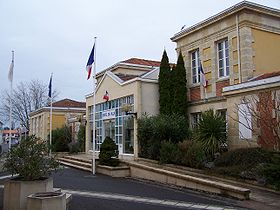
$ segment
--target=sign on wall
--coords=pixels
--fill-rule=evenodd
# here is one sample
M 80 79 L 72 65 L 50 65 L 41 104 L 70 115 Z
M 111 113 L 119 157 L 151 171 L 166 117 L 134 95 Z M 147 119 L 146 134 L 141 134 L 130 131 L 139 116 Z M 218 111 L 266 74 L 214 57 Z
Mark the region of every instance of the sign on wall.
M 111 110 L 106 110 L 102 112 L 102 119 L 105 120 L 115 118 L 115 109 L 109 109 Z

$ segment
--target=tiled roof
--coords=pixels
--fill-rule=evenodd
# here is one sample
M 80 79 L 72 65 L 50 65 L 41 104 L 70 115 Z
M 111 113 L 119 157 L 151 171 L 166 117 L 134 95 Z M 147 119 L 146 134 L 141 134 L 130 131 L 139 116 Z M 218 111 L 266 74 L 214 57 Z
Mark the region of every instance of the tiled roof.
M 119 74 L 114 74 L 117 76 L 122 80 L 125 81 L 127 81 L 135 78 L 139 76 L 137 75 L 132 75 L 117 73 Z
M 10 132 L 10 130 L 3 130 L 3 136 L 5 134 L 9 134 Z M 18 134 L 18 131 L 16 130 L 11 130 L 11 134 Z
M 121 62 L 126 63 L 133 64 L 144 65 L 149 66 L 158 67 L 160 66 L 160 62 L 159 61 L 155 61 L 142 59 L 135 58 L 131 58 L 129 59 Z
M 276 72 L 266 73 L 258 76 L 250 80 L 251 81 L 255 81 L 269 78 L 277 76 L 280 76 L 280 71 Z
M 86 103 L 84 102 L 80 102 L 69 99 L 64 99 L 53 103 L 52 106 L 55 107 L 64 107 L 79 108 L 86 108 Z

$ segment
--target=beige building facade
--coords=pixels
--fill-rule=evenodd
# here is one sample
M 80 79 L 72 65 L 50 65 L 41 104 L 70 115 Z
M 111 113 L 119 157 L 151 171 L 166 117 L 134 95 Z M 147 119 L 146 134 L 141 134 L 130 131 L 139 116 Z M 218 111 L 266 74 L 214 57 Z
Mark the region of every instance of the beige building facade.
M 96 101 L 95 124 L 95 150 L 98 154 L 100 146 L 107 135 L 115 141 L 118 146 L 119 154 L 121 158 L 133 158 L 138 156 L 137 125 L 137 118 L 143 114 L 156 115 L 159 113 L 158 97 L 158 86 L 157 81 L 159 70 L 159 62 L 134 58 L 120 62 L 112 66 L 97 74 Z M 92 152 L 93 148 L 93 95 L 92 93 L 86 96 L 86 152 Z
M 183 55 L 187 72 L 188 90 L 190 122 L 193 127 L 195 127 L 201 113 L 211 108 L 225 116 L 228 122 L 229 140 L 229 144 L 230 148 L 236 148 L 248 145 L 238 134 L 238 118 L 234 121 L 230 120 L 234 117 L 233 109 L 241 103 L 240 95 L 255 94 L 252 92 L 248 92 L 246 88 L 240 88 L 238 93 L 233 91 L 227 91 L 226 87 L 237 85 L 249 82 L 259 76 L 267 73 L 280 71 L 280 61 L 279 57 L 280 45 L 280 11 L 276 9 L 270 8 L 250 2 L 244 1 L 236 5 L 191 27 L 185 29 L 177 33 L 170 39 L 177 43 L 177 52 L 181 51 Z M 258 146 L 258 137 L 253 135 L 249 138 L 250 146 Z M 206 88 L 200 84 L 201 78 L 200 68 L 202 67 L 207 83 Z M 259 81 L 255 81 L 256 86 L 253 89 L 257 87 Z M 271 86 L 261 86 L 269 88 Z
M 70 122 L 72 122 L 71 119 L 75 118 L 82 119 L 86 112 L 85 106 L 85 102 L 80 102 L 68 99 L 64 99 L 53 103 L 52 114 L 52 130 L 63 127 L 64 125 L 68 125 L 70 118 Z M 30 113 L 30 128 L 29 135 L 35 135 L 35 136 L 44 140 L 48 140 L 48 136 L 50 132 L 50 107 L 43 107 Z

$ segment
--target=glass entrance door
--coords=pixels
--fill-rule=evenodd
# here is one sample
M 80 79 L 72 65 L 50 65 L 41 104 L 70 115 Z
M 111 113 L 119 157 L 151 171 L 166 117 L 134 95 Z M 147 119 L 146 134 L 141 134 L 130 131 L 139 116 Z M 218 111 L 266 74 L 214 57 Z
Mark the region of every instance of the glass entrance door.
M 107 121 L 104 121 L 104 138 L 108 137 L 107 136 L 111 138 L 115 141 L 115 120 L 111 120 Z

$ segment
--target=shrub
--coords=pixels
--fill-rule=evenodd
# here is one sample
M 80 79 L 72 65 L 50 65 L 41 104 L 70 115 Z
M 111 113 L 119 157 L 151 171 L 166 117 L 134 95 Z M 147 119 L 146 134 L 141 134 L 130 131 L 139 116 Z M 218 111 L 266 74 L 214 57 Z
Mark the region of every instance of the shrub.
M 76 153 L 80 152 L 80 146 L 79 142 L 72 142 L 68 144 L 69 152 L 70 153 Z
M 114 166 L 115 166 L 119 165 L 118 154 L 118 147 L 115 143 L 110 137 L 106 137 L 102 144 L 101 144 L 99 157 L 99 161 L 101 165 Z
M 68 145 L 71 141 L 71 133 L 69 128 L 65 125 L 64 127 L 60 128 L 58 128 L 52 131 L 52 143 L 51 147 L 54 152 L 68 152 L 69 150 Z
M 161 142 L 160 153 L 160 163 L 177 163 L 178 159 L 178 155 L 179 151 L 178 145 L 171 142 L 165 141 L 163 142 Z
M 175 115 L 160 115 L 158 116 L 154 116 L 150 117 L 146 116 L 143 117 L 138 120 L 138 139 L 140 143 L 140 156 L 142 157 L 154 159 L 159 161 L 160 155 L 160 150 L 161 142 L 166 141 L 173 143 L 177 143 L 181 141 L 187 137 L 189 133 L 186 122 L 185 118 L 181 116 Z
M 29 181 L 36 180 L 46 177 L 50 175 L 51 170 L 57 169 L 59 165 L 57 161 L 52 157 L 47 157 L 48 149 L 47 144 L 34 136 L 32 136 L 25 139 L 21 140 L 18 146 L 11 148 L 7 155 L 7 158 L 4 164 L 4 168 L 8 170 L 11 174 L 19 174 L 19 178 L 23 180 Z
M 215 171 L 220 174 L 232 176 L 239 178 L 251 179 L 259 182 L 260 181 L 263 183 L 267 183 L 275 187 L 275 189 L 280 190 L 280 153 L 267 151 L 261 148 L 241 148 L 243 149 L 238 149 L 226 152 L 219 157 L 215 161 Z
M 82 152 L 86 151 L 85 150 L 85 126 L 81 124 L 79 128 L 78 137 L 77 135 L 78 139 L 79 145 L 81 153 Z
M 249 166 L 255 166 L 261 163 L 265 163 L 270 162 L 270 158 L 268 152 L 260 148 L 239 148 L 241 149 L 231 150 L 229 151 L 224 153 L 218 158 L 214 161 L 215 165 L 220 167 L 229 166 L 242 165 L 246 168 Z
M 225 144 L 226 142 L 226 122 L 224 118 L 219 114 L 218 113 L 214 114 L 214 111 L 211 109 L 202 113 L 200 121 L 199 121 L 197 129 L 196 129 L 194 137 L 196 141 L 200 142 L 202 147 L 206 154 L 213 158 L 215 153 L 219 152 L 221 148 L 221 146 Z
M 184 141 L 179 143 L 178 145 L 179 151 L 179 155 L 180 157 L 178 163 L 181 163 L 179 164 L 195 168 L 202 168 L 203 166 L 203 164 L 206 159 L 206 157 L 203 150 L 201 146 L 198 142 L 195 142 L 190 140 L 186 140 Z
M 270 152 L 271 162 L 265 165 L 263 168 L 262 174 L 263 174 L 267 182 L 275 187 L 276 190 L 280 190 L 280 153 L 274 152 Z

